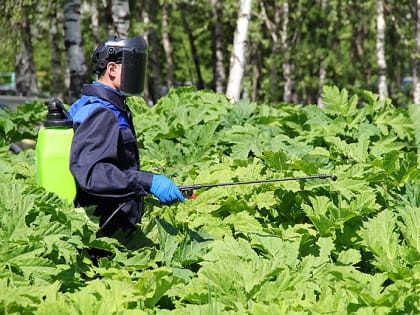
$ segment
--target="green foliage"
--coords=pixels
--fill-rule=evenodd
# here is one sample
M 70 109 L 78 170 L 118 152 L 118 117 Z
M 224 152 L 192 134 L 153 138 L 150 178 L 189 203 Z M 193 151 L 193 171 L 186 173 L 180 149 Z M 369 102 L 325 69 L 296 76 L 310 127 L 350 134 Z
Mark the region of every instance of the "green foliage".
M 418 153 L 417 109 L 413 106 L 406 110 L 395 108 L 390 101 L 379 101 L 377 95 L 367 92 L 350 96 L 348 91 L 326 86 L 323 92 L 324 109 L 313 106 L 300 107 L 284 104 L 275 107 L 244 101 L 232 103 L 222 95 L 188 88 L 174 89 L 154 107 L 150 109 L 140 98 L 130 98 L 129 105 L 133 108 L 141 151 L 143 169 L 162 172 L 173 178 L 178 184 L 211 183 L 276 178 L 324 173 L 337 174 L 338 180 L 320 179 L 221 187 L 196 190 L 196 199 L 169 206 L 159 204 L 151 197 L 146 199 L 145 216 L 132 235 L 117 233 L 116 238 L 96 237 L 98 219 L 91 215 L 93 208 L 77 209 L 35 185 L 33 153 L 28 151 L 2 159 L 0 165 L 0 240 L 0 308 L 6 313 L 37 314 L 282 314 L 417 314 L 420 309 L 418 294 L 420 287 L 420 175 Z M 10 134 L 20 119 L 5 111 L 1 132 Z
M 35 140 L 37 133 L 37 127 L 39 127 L 45 118 L 47 109 L 43 103 L 38 101 L 33 101 L 18 106 L 16 112 L 13 112 L 8 109 L 0 109 L 0 146 L 4 146 L 23 139 L 30 139 Z
M 244 95 L 255 95 L 257 102 L 277 103 L 283 99 L 284 75 L 281 70 L 283 65 L 290 63 L 293 68 L 291 78 L 296 84 L 293 88 L 296 102 L 316 105 L 321 86 L 328 84 L 345 86 L 351 91 L 358 91 L 362 89 L 377 90 L 378 70 L 376 52 L 376 1 L 317 1 L 303 0 L 287 1 L 289 8 L 287 17 L 283 16 L 282 1 L 253 1 L 249 31 L 247 53 L 247 66 L 243 83 Z M 148 81 L 150 89 L 166 87 L 165 76 L 169 74 L 162 40 L 164 30 L 169 34 L 172 49 L 174 86 L 198 83 L 197 66 L 200 72 L 206 88 L 214 88 L 215 38 L 213 31 L 216 19 L 209 1 L 162 0 L 158 1 L 130 1 L 129 22 L 129 36 L 149 33 L 150 55 L 157 58 L 158 71 L 149 66 Z M 58 87 L 52 82 L 64 80 L 51 72 L 58 66 L 51 63 L 51 30 L 58 30 L 58 40 L 53 41 L 58 47 L 63 78 L 65 71 L 65 52 L 62 19 L 53 22 L 52 18 L 63 14 L 63 1 L 5 0 L 0 3 L 0 27 L 5 30 L 0 46 L 2 51 L 0 72 L 14 71 L 15 56 L 19 54 L 22 35 L 27 33 L 22 24 L 24 17 L 28 19 L 31 29 L 33 52 L 39 90 L 46 95 L 55 94 L 66 95 L 66 90 L 55 91 Z M 387 2 L 385 45 L 388 89 L 394 104 L 406 108 L 412 99 L 411 85 L 401 81 L 412 76 L 414 53 L 416 45 L 415 2 L 406 0 Z M 223 34 L 220 38 L 225 72 L 228 76 L 235 27 L 238 16 L 239 1 L 218 1 L 221 8 L 220 22 Z M 88 69 L 92 69 L 91 54 L 96 44 L 93 39 L 96 26 L 92 25 L 91 2 L 81 5 L 81 32 L 83 39 L 83 48 Z M 100 40 L 108 37 L 109 10 L 103 2 L 97 2 Z M 168 29 L 162 30 L 163 2 L 169 5 Z M 287 18 L 287 48 L 282 48 L 282 28 Z M 196 57 L 192 55 L 192 42 L 183 24 L 183 15 L 191 30 Z M 266 16 L 262 13 L 262 2 L 265 6 Z M 88 75 L 93 81 L 94 75 L 88 70 Z M 325 69 L 325 78 L 321 79 L 321 74 Z

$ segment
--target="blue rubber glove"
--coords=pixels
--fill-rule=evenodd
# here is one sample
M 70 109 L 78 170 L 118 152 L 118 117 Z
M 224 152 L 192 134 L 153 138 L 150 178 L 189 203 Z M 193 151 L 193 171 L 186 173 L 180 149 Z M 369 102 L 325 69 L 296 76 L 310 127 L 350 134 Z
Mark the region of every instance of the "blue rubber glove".
M 178 188 L 170 179 L 163 175 L 157 174 L 153 176 L 151 188 L 150 187 L 150 192 L 158 198 L 162 203 L 169 204 L 174 202 L 178 200 L 184 203 L 184 197 Z

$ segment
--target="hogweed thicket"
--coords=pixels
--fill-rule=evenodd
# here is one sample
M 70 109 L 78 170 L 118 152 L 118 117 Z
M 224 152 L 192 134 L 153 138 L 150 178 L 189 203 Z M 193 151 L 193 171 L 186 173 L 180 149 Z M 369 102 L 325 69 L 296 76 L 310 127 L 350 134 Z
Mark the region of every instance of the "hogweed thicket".
M 78 209 L 36 186 L 34 152 L 29 150 L 14 156 L 7 152 L 7 144 L 22 137 L 35 137 L 37 125 L 45 113 L 39 103 L 32 111 L 28 105 L 16 113 L 0 112 L 0 130 L 2 134 L 0 200 L 0 307 L 5 314 L 222 314 L 418 314 L 420 285 L 420 178 L 418 150 L 420 138 L 420 110 L 414 104 L 406 109 L 395 108 L 390 101 L 379 101 L 377 95 L 369 92 L 351 96 L 335 87 L 325 87 L 323 97 L 326 108 L 281 104 L 277 106 L 259 105 L 246 101 L 231 103 L 223 95 L 184 88 L 174 89 L 154 107 L 149 109 L 140 99 L 131 99 L 141 152 L 143 169 L 167 174 L 178 184 L 211 183 L 276 178 L 326 173 L 338 175 L 338 181 L 312 180 L 226 187 L 196 190 L 197 198 L 181 204 L 163 206 L 151 197 L 147 197 L 145 217 L 131 236 L 120 233 L 114 238 L 96 238 L 97 219 L 91 215 L 92 209 Z M 97 260 L 89 258 L 93 251 L 103 253 Z

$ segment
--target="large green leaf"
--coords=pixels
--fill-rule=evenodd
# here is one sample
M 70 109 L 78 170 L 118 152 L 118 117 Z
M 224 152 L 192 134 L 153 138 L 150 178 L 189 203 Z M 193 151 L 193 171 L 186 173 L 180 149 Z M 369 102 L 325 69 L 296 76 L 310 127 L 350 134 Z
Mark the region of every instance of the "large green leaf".
M 364 224 L 364 228 L 360 232 L 360 234 L 367 247 L 372 251 L 376 259 L 375 265 L 383 272 L 388 272 L 393 279 L 396 277 L 401 278 L 408 276 L 408 269 L 405 260 L 404 253 L 399 242 L 399 237 L 396 231 L 396 226 L 397 220 L 394 214 L 388 210 L 384 210 Z

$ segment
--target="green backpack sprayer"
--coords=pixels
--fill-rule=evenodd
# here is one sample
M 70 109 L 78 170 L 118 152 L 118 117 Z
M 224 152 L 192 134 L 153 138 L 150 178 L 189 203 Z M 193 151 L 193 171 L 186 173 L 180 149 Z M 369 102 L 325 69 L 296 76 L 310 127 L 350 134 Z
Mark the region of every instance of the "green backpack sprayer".
M 39 185 L 48 191 L 56 193 L 58 196 L 71 202 L 73 201 L 76 191 L 75 182 L 69 168 L 70 164 L 70 151 L 73 135 L 73 122 L 61 101 L 57 99 L 53 99 L 45 105 L 48 105 L 48 113 L 43 127 L 39 130 L 36 148 L 36 178 Z

